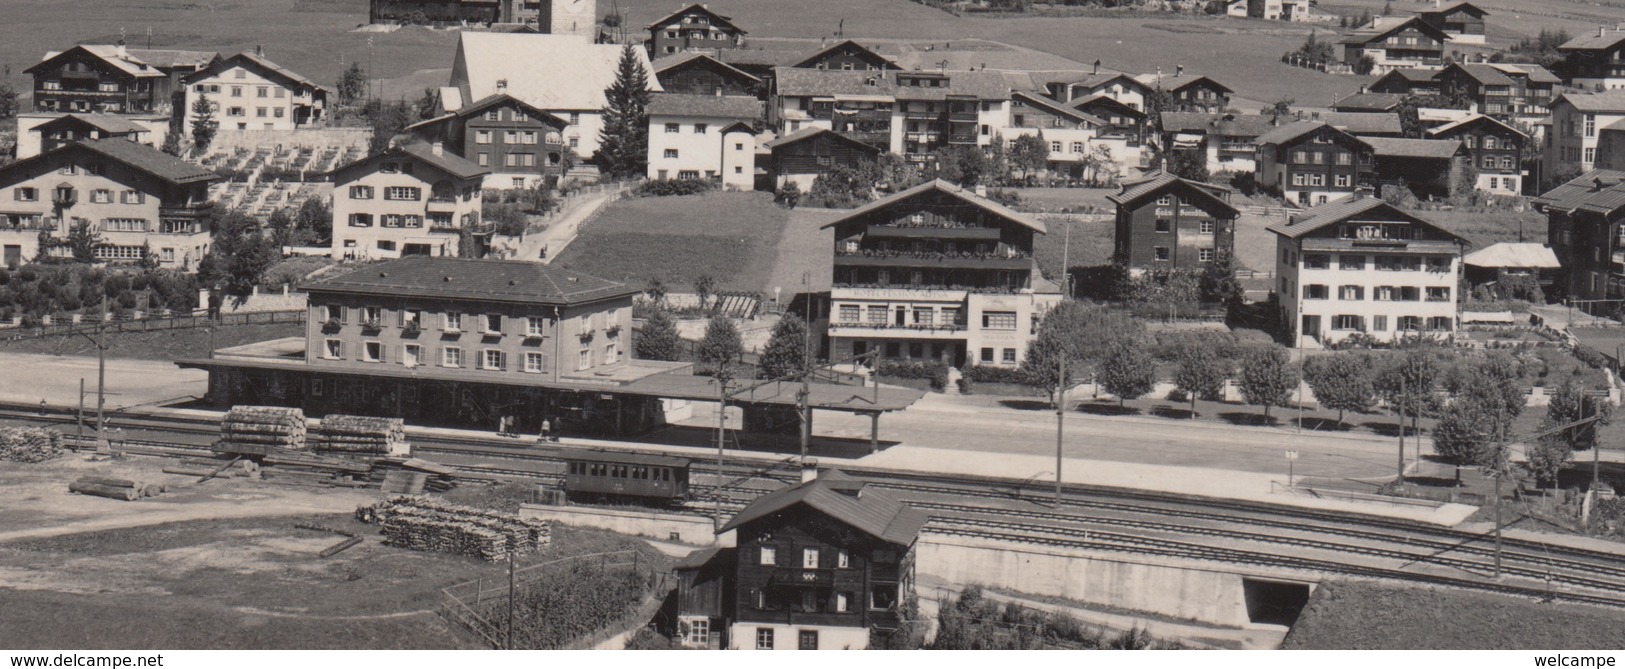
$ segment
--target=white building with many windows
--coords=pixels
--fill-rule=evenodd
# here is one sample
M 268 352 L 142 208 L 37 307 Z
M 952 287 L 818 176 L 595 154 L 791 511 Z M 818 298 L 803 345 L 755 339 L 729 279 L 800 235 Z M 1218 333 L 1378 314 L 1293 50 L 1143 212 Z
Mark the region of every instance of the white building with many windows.
M 1313 348 L 1362 334 L 1385 342 L 1406 335 L 1448 336 L 1456 332 L 1458 288 L 1466 240 L 1425 219 L 1402 211 L 1374 197 L 1358 197 L 1312 208 L 1268 229 L 1277 235 L 1277 298 L 1283 317 L 1301 346 Z
M 1565 93 L 1558 96 L 1551 104 L 1550 130 L 1545 135 L 1544 171 L 1549 176 L 1583 173 L 1599 166 L 1599 155 L 1599 138 L 1603 131 L 1625 120 L 1625 90 L 1610 90 L 1602 93 Z
M 206 67 L 182 79 L 186 95 L 182 127 L 189 131 L 196 116 L 193 106 L 199 98 L 207 98 L 215 110 L 214 120 L 224 129 L 287 130 L 308 126 L 324 119 L 327 91 L 304 77 L 266 59 L 261 52 L 243 52 L 227 58 L 217 58 Z
M 655 94 L 649 106 L 648 178 L 657 180 L 676 179 L 705 179 L 719 182 L 725 190 L 750 190 L 754 188 L 756 143 L 754 128 L 761 122 L 763 106 L 755 97 L 672 94 Z
M 331 258 L 340 259 L 391 259 L 406 256 L 458 256 L 464 239 L 478 245 L 488 241 L 489 229 L 481 221 L 483 180 L 489 170 L 448 152 L 438 144 L 417 143 L 400 146 L 340 167 L 332 173 L 334 186 Z

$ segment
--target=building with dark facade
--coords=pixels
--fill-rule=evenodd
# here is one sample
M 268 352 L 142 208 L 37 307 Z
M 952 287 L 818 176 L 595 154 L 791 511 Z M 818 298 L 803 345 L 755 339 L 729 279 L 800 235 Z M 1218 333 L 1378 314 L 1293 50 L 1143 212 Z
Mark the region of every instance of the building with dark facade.
M 1478 174 L 1476 188 L 1491 193 L 1515 195 L 1523 192 L 1523 148 L 1531 139 L 1518 129 L 1502 121 L 1483 115 L 1474 115 L 1465 119 L 1434 128 L 1426 132 L 1429 138 L 1455 140 L 1463 143 Z
M 1455 193 L 1469 164 L 1470 154 L 1462 141 L 1451 139 L 1420 139 L 1377 137 L 1366 137 L 1362 140 L 1372 149 L 1374 178 L 1380 186 L 1404 186 L 1419 198 L 1446 198 Z
M 1446 33 L 1452 42 L 1467 44 L 1484 44 L 1486 33 L 1485 21 L 1488 12 L 1468 2 L 1455 2 L 1438 6 L 1436 1 L 1436 7 L 1418 12 L 1418 17 L 1424 22 Z
M 1218 113 L 1228 109 L 1233 90 L 1210 77 L 1185 73 L 1183 65 L 1177 67 L 1173 75 L 1165 75 L 1161 73 L 1141 75 L 1135 78 L 1148 89 L 1164 91 L 1172 97 L 1176 110 Z
M 894 62 L 871 49 L 851 40 L 845 40 L 820 49 L 793 64 L 794 68 L 848 71 L 869 71 L 898 70 L 902 68 Z
M 1257 138 L 1256 179 L 1259 187 L 1274 193 L 1297 206 L 1313 206 L 1348 198 L 1358 191 L 1374 189 L 1373 157 L 1370 145 L 1350 134 L 1322 121 L 1299 121 L 1270 130 Z
M 693 95 L 749 96 L 759 96 L 765 94 L 761 79 L 704 53 L 687 52 L 662 58 L 653 62 L 653 73 L 666 93 Z
M 62 51 L 47 53 L 41 61 L 25 70 L 34 80 L 34 111 L 93 112 L 127 114 L 169 113 L 183 87 L 181 80 L 206 66 L 218 56 L 213 52 L 129 49 L 121 43 L 116 45 L 78 45 Z
M 711 51 L 744 47 L 747 31 L 732 22 L 731 18 L 712 11 L 702 4 L 694 4 L 659 19 L 647 27 L 650 37 L 648 43 L 649 52 L 653 57 L 693 50 Z
M 825 128 L 809 127 L 767 142 L 763 146 L 771 151 L 769 170 L 778 189 L 793 181 L 803 193 L 809 191 L 817 177 L 839 167 L 855 167 L 866 161 L 876 161 L 885 150 Z
M 561 176 L 564 170 L 564 154 L 568 149 L 562 137 L 567 121 L 506 94 L 495 94 L 446 114 L 408 126 L 405 130 L 427 144 L 440 143 L 448 152 L 489 171 L 482 186 L 488 188 L 533 188 L 553 177 Z
M 1569 85 L 1589 91 L 1611 90 L 1625 86 L 1625 30 L 1614 29 L 1605 26 L 1598 28 L 1594 34 L 1582 34 L 1559 46 L 1559 52 L 1565 57 L 1561 69 Z
M 1402 68 L 1441 69 L 1444 65 L 1444 45 L 1451 39 L 1448 34 L 1416 17 L 1401 20 L 1393 17 L 1378 16 L 1371 25 L 1342 38 L 1343 62 L 1352 66 L 1365 57 L 1373 59 L 1373 72 L 1385 73 L 1390 70 Z
M 1118 193 L 1106 197 L 1116 205 L 1114 260 L 1133 270 L 1164 269 L 1202 269 L 1233 254 L 1235 222 L 1240 212 L 1229 203 L 1231 188 L 1184 179 L 1167 173 L 1159 173 L 1143 179 L 1122 184 Z
M 913 616 L 915 543 L 928 516 L 885 492 L 838 470 L 810 471 L 800 484 L 759 497 L 719 530 L 736 534 L 735 548 L 700 550 L 678 564 L 679 633 L 689 647 L 771 650 L 866 649 L 885 646 L 903 630 L 903 622 Z
M 1605 300 L 1625 298 L 1625 225 L 1625 171 L 1596 169 L 1556 187 L 1535 199 L 1533 204 L 1548 215 L 1548 244 L 1555 253 L 1562 267 L 1553 292 L 1558 296 L 1578 300 Z M 1613 313 L 1617 304 L 1593 304 L 1581 302 L 1579 306 L 1591 313 L 1604 314 Z

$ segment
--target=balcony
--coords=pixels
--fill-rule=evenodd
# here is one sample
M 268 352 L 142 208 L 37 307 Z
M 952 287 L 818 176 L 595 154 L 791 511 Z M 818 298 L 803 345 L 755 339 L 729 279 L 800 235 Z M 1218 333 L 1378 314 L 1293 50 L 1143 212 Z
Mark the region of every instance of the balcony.
M 878 267 L 1013 270 L 1027 270 L 1032 268 L 1032 260 L 1022 255 L 988 254 L 967 254 L 892 252 L 876 252 L 876 255 L 863 255 L 857 254 L 837 255 L 834 263 L 836 267 Z
M 829 335 L 849 337 L 871 337 L 917 339 L 957 339 L 967 331 L 967 325 L 962 322 L 943 324 L 907 324 L 899 325 L 892 322 L 875 323 L 869 322 L 834 322 L 829 325 Z
M 834 570 L 826 569 L 810 569 L 787 567 L 776 567 L 770 573 L 771 583 L 775 585 L 801 587 L 828 587 L 834 584 Z
M 978 136 L 973 132 L 969 133 L 954 133 L 949 135 L 948 140 L 948 144 L 965 145 L 974 145 L 978 143 Z
M 213 202 L 204 202 L 181 204 L 162 204 L 159 209 L 159 217 L 165 219 L 199 219 L 207 217 L 213 208 Z
M 1010 295 L 1019 294 L 1026 290 L 1025 286 L 991 286 L 886 284 L 868 282 L 857 282 L 836 280 L 833 284 L 832 297 L 836 299 L 867 298 L 902 300 L 930 300 L 934 301 L 963 300 L 970 294 L 995 294 Z

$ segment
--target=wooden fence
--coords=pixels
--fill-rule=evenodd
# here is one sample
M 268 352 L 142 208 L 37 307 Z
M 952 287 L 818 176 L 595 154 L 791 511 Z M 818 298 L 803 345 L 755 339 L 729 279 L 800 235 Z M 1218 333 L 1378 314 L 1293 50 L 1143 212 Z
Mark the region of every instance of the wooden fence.
M 494 649 L 506 647 L 506 621 L 480 615 L 478 607 L 493 602 L 505 602 L 516 593 L 537 585 L 546 587 L 549 574 L 561 569 L 581 564 L 594 565 L 606 573 L 617 569 L 648 577 L 649 593 L 664 593 L 670 585 L 671 573 L 641 550 L 633 549 L 568 557 L 519 568 L 514 571 L 512 590 L 507 579 L 477 579 L 442 588 L 443 600 L 440 612 L 448 621 L 474 635 L 478 640 Z
M 76 334 L 95 335 L 100 328 L 109 333 L 142 332 L 202 328 L 215 326 L 290 323 L 304 323 L 308 314 L 305 310 L 282 312 L 270 312 L 231 314 L 224 314 L 211 319 L 205 310 L 189 314 L 137 319 L 110 318 L 105 321 L 85 320 L 78 323 L 56 323 L 45 325 L 17 326 L 0 330 L 0 341 L 12 341 L 57 336 L 71 336 Z

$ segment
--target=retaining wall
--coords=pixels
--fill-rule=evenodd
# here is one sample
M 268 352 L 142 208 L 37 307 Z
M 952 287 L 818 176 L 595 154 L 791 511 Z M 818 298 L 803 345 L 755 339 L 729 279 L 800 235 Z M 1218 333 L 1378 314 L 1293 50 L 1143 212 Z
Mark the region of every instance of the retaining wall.
M 1186 566 L 1128 559 L 1078 551 L 999 541 L 979 540 L 940 534 L 925 534 L 917 544 L 916 571 L 922 576 L 934 576 L 955 585 L 980 584 L 1028 594 L 1057 597 L 1236 628 L 1249 624 L 1243 584 L 1243 576 L 1259 576 L 1269 581 L 1308 582 L 1303 576 L 1280 577 L 1199 566 Z
M 519 513 L 522 518 L 539 518 L 573 526 L 599 528 L 623 534 L 639 536 L 665 541 L 673 541 L 700 546 L 716 543 L 713 520 L 709 517 L 690 514 L 669 512 L 610 509 L 593 507 L 522 504 Z

